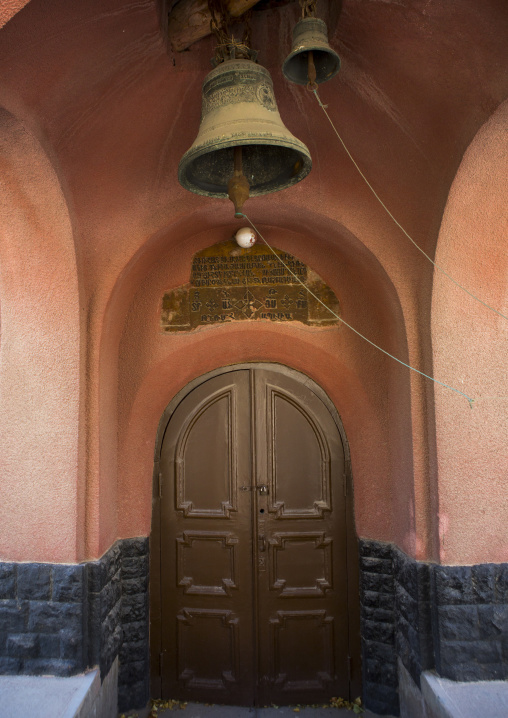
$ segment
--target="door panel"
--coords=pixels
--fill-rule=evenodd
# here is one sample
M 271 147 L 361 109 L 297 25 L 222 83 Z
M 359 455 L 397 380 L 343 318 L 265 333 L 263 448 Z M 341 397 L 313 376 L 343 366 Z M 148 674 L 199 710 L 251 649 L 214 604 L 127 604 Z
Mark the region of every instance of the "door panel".
M 236 370 L 208 380 L 189 393 L 172 415 L 161 449 L 162 482 L 161 517 L 162 696 L 210 702 L 249 705 L 322 702 L 334 695 L 349 696 L 348 667 L 348 622 L 346 554 L 346 519 L 344 491 L 344 452 L 338 429 L 328 409 L 310 387 L 283 373 L 256 368 Z
M 257 484 L 268 484 L 268 496 L 257 496 L 258 535 L 262 535 L 267 546 L 267 571 L 258 571 L 258 697 L 261 704 L 312 703 L 327 700 L 333 695 L 349 696 L 348 669 L 348 627 L 345 500 L 343 487 L 344 455 L 340 435 L 328 410 L 312 390 L 291 377 L 260 370 L 255 373 L 254 386 Z
M 174 412 L 163 441 L 161 456 L 162 487 L 161 494 L 161 530 L 162 692 L 163 696 L 221 703 L 252 704 L 254 699 L 252 679 L 254 657 L 252 605 L 252 542 L 251 493 L 238 490 L 251 476 L 250 397 L 249 371 L 237 371 L 215 378 L 196 388 Z

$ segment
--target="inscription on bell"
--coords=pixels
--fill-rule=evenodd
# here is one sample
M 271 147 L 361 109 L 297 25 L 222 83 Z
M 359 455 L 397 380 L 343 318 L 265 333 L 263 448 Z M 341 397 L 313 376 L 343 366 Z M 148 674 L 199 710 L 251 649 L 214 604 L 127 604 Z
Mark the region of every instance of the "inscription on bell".
M 310 326 L 323 327 L 336 325 L 340 322 L 314 297 L 308 292 L 307 287 L 326 305 L 339 315 L 339 303 L 334 293 L 313 270 L 292 255 L 277 249 L 276 256 L 266 247 L 258 245 L 245 249 L 239 248 L 235 241 L 231 240 L 208 248 L 196 254 L 193 258 L 190 283 L 168 292 L 164 295 L 162 303 L 161 326 L 164 332 L 190 331 L 204 325 L 221 324 L 236 321 L 266 321 L 279 322 L 298 321 Z

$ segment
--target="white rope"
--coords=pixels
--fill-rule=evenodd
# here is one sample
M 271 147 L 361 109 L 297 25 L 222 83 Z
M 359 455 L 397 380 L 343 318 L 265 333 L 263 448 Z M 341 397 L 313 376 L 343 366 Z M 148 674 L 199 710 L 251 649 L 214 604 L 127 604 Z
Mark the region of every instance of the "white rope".
M 474 299 L 495 313 L 508 321 L 508 317 L 482 300 L 462 285 L 449 274 L 439 265 L 418 245 L 404 228 L 397 220 L 376 192 L 366 177 L 353 157 L 332 121 L 326 109 L 327 106 L 323 104 L 318 94 L 317 88 L 312 88 L 312 92 L 314 93 L 319 104 L 329 121 L 334 131 L 347 154 L 362 178 L 365 182 L 375 197 L 394 222 L 411 242 L 434 266 L 457 286 Z
M 285 268 L 309 294 L 313 297 L 338 320 L 361 338 L 380 351 L 395 361 L 414 372 L 466 398 L 471 409 L 473 408 L 474 399 L 463 392 L 424 373 L 399 359 L 377 345 L 358 331 L 338 315 L 315 294 L 291 269 L 280 257 L 270 245 L 259 230 L 245 213 L 240 213 L 249 223 L 254 230 L 278 260 Z

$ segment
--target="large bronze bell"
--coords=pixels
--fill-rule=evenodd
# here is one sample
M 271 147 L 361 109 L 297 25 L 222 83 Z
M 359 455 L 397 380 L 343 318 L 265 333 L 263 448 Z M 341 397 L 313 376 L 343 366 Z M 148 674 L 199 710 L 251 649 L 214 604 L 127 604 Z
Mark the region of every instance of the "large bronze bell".
M 310 172 L 312 162 L 308 148 L 291 134 L 283 124 L 276 105 L 271 77 L 266 69 L 251 60 L 233 59 L 221 63 L 206 76 L 202 89 L 202 116 L 197 139 L 180 160 L 178 178 L 183 187 L 198 194 L 213 197 L 229 197 L 234 200 L 237 213 L 241 211 L 241 206 L 247 197 L 271 193 L 288 187 L 302 180 Z M 243 196 L 238 202 L 231 197 L 232 192 Z M 247 188 L 242 182 L 247 179 Z
M 293 29 L 293 45 L 290 53 L 283 63 L 283 73 L 288 80 L 294 83 L 303 85 L 324 82 L 335 76 L 340 68 L 340 58 L 328 43 L 327 28 L 325 22 L 318 18 L 312 17 L 307 17 L 300 20 Z M 315 69 L 315 77 L 310 76 Z

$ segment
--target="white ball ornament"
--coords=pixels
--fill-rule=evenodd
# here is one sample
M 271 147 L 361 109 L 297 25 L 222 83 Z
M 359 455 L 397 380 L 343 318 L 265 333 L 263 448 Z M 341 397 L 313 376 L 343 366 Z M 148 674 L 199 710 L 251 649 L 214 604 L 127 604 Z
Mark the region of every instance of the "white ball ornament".
M 245 227 L 238 230 L 235 235 L 235 238 L 238 245 L 243 248 L 247 248 L 252 247 L 255 243 L 257 238 L 255 233 L 250 227 Z

